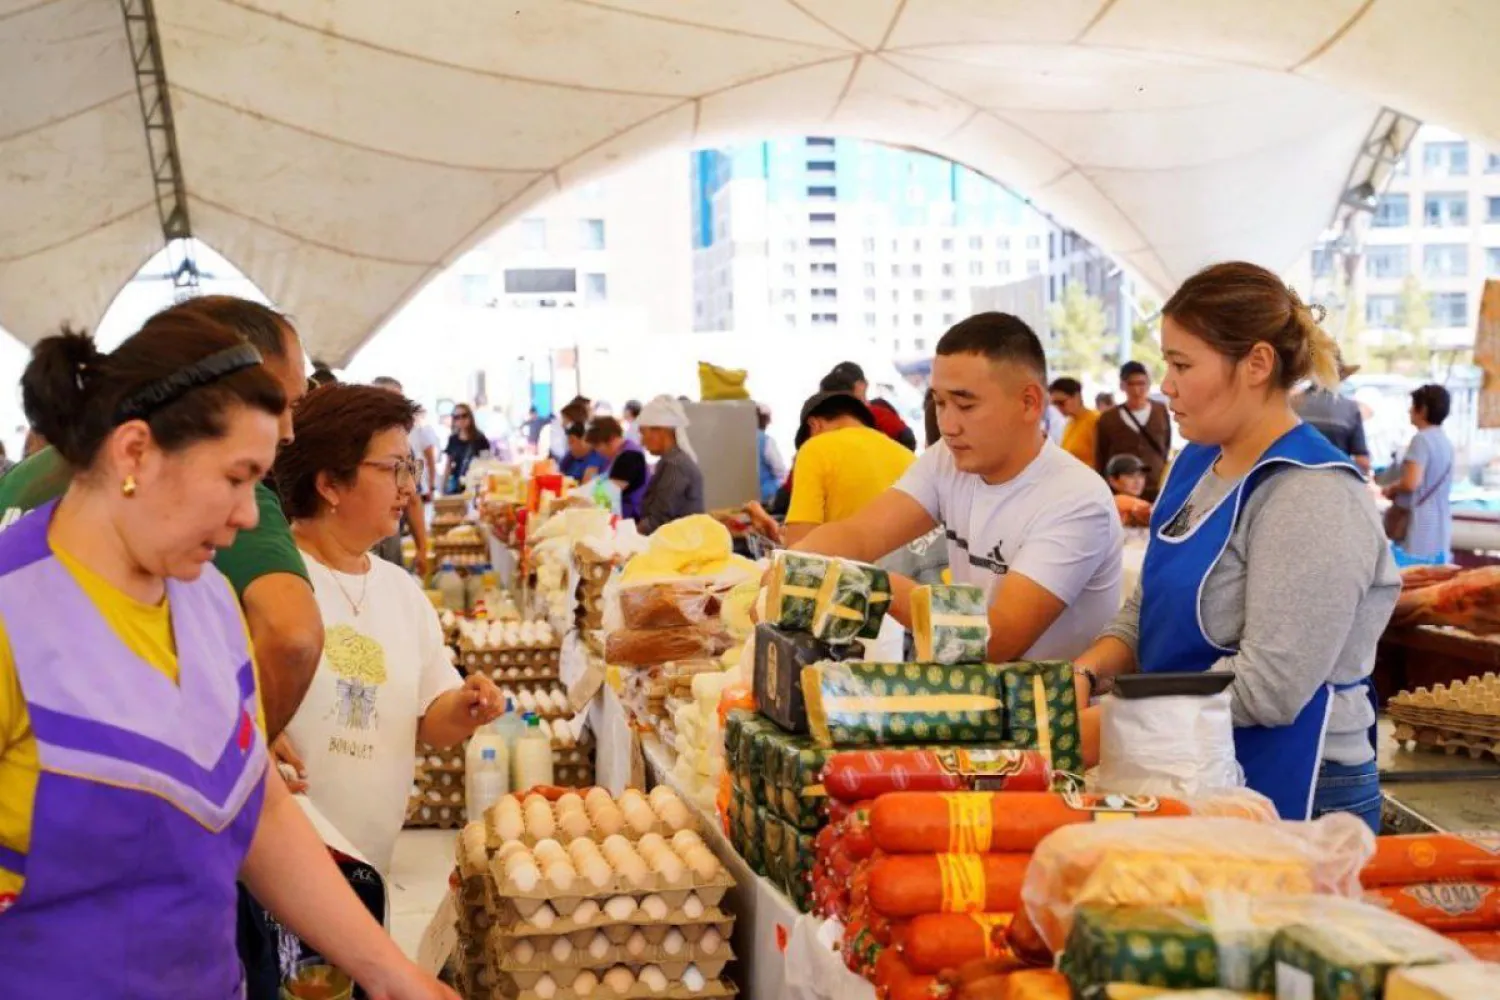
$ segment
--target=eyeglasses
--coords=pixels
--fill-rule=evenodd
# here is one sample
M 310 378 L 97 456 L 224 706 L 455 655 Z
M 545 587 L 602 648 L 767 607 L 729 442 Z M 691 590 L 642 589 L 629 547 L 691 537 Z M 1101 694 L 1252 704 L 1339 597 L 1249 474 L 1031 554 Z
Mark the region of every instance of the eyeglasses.
M 471 413 L 460 411 L 455 411 L 452 416 L 456 420 L 462 419 L 467 420 L 473 420 L 473 416 Z
M 391 474 L 398 489 L 407 484 L 414 486 L 420 482 L 425 468 L 424 461 L 413 459 L 376 460 L 364 460 L 359 464 L 382 470 Z

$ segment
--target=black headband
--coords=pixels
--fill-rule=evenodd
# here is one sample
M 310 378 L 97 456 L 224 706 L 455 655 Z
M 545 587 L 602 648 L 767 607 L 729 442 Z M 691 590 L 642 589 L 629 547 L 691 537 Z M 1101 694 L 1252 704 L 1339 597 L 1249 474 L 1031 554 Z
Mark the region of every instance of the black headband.
M 221 350 L 144 387 L 125 399 L 116 410 L 114 426 L 136 419 L 146 419 L 164 407 L 178 400 L 191 391 L 218 381 L 235 373 L 262 364 L 262 358 L 258 350 L 248 343 Z

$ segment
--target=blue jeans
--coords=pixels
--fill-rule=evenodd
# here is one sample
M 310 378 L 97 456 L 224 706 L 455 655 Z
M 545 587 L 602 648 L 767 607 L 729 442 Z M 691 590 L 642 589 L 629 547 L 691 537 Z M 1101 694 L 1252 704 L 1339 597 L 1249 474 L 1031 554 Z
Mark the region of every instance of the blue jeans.
M 1346 765 L 1326 760 L 1321 763 L 1314 795 L 1312 819 L 1332 812 L 1348 812 L 1363 820 L 1378 835 L 1381 827 L 1383 799 L 1381 795 L 1377 761 L 1373 759 L 1361 765 Z

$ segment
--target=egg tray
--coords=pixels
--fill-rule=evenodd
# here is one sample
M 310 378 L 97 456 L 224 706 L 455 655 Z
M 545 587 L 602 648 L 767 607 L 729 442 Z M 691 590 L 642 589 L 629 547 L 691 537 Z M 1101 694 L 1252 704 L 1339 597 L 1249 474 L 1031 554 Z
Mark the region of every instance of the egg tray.
M 461 829 L 467 822 L 466 810 L 462 804 L 455 806 L 434 806 L 415 798 L 409 800 L 407 817 L 403 827 L 417 829 Z
M 587 996 L 581 996 L 568 989 L 559 988 L 545 1000 L 691 1000 L 698 998 L 705 1000 L 722 1000 L 737 995 L 737 988 L 731 981 L 720 979 L 708 981 L 703 989 L 694 991 L 688 990 L 679 984 L 672 985 L 665 991 L 657 993 L 638 983 L 628 993 L 616 994 L 606 989 L 602 984 Z M 492 988 L 489 994 L 475 994 L 470 1000 L 544 1000 L 541 996 L 532 990 L 521 990 L 512 984 L 503 983 Z
M 480 674 L 486 676 L 497 686 L 503 685 L 521 689 L 532 690 L 555 687 L 560 681 L 560 668 L 555 664 L 540 666 L 512 667 L 496 667 L 484 668 L 460 665 L 459 670 L 465 676 Z
M 578 765 L 561 768 L 555 768 L 554 780 L 558 787 L 573 789 L 585 789 L 592 786 L 596 783 L 596 777 L 592 765 Z
M 503 838 L 495 827 L 495 813 L 493 808 L 485 812 L 485 828 L 488 850 L 493 853 L 509 840 L 517 841 L 529 848 L 535 846 L 540 840 L 551 839 L 557 840 L 565 846 L 577 837 L 571 837 L 561 831 L 559 825 L 560 816 L 556 803 L 551 803 L 555 830 L 552 835 L 537 837 L 525 831 L 513 838 Z M 683 805 L 687 807 L 689 821 L 686 826 L 676 829 L 669 827 L 653 812 L 654 822 L 649 829 L 637 832 L 626 823 L 617 833 L 633 843 L 638 842 L 648 834 L 655 833 L 669 840 L 682 829 L 687 829 L 702 832 L 690 806 L 684 800 Z M 603 833 L 591 824 L 588 831 L 578 836 L 592 840 L 597 844 L 602 844 L 611 834 Z M 581 786 L 586 789 L 593 786 Z
M 706 909 L 718 907 L 724 896 L 735 884 L 733 877 L 723 869 L 712 879 L 702 882 L 689 870 L 676 883 L 668 883 L 656 872 L 648 872 L 645 884 L 629 887 L 618 873 L 614 873 L 606 886 L 598 889 L 581 879 L 564 894 L 542 882 L 530 892 L 522 892 L 507 880 L 497 862 L 491 862 L 491 875 L 486 887 L 494 891 L 486 897 L 492 916 L 501 921 L 527 921 L 545 904 L 550 904 L 559 917 L 569 917 L 586 898 L 602 905 L 612 898 L 623 895 L 639 900 L 649 895 L 659 895 L 671 911 L 681 909 L 689 894 L 696 893 Z
M 677 956 L 667 956 L 659 946 L 652 945 L 640 956 L 630 956 L 623 945 L 613 945 L 604 956 L 596 959 L 586 951 L 576 951 L 566 960 L 558 961 L 547 955 L 539 955 L 529 963 L 517 963 L 494 948 L 493 937 L 489 959 L 491 969 L 518 981 L 525 977 L 533 983 L 545 973 L 571 981 L 582 970 L 607 970 L 617 965 L 623 965 L 637 973 L 645 966 L 655 965 L 664 969 L 668 965 L 680 965 L 684 970 L 689 963 L 697 965 L 706 978 L 717 978 L 735 957 L 727 940 L 712 956 L 700 956 L 695 949 L 686 949 Z
M 589 944 L 594 933 L 602 931 L 615 944 L 624 943 L 635 930 L 640 929 L 651 944 L 659 943 L 673 927 L 680 929 L 689 942 L 695 943 L 710 929 L 717 929 L 726 942 L 730 939 L 736 918 L 716 907 L 706 907 L 698 917 L 689 917 L 683 908 L 670 910 L 663 918 L 656 920 L 644 915 L 639 906 L 631 915 L 620 921 L 612 917 L 602 908 L 590 921 L 579 923 L 573 914 L 558 917 L 544 929 L 526 920 L 498 921 L 486 910 L 473 907 L 473 927 L 487 931 L 488 936 L 516 940 L 528 937 L 536 942 L 539 951 L 551 947 L 551 939 L 561 936 L 573 936 L 575 946 Z
M 636 975 L 646 966 L 655 965 L 662 970 L 668 983 L 668 990 L 654 992 L 637 980 L 629 993 L 616 994 L 599 984 L 592 996 L 597 999 L 601 996 L 612 998 L 656 998 L 725 996 L 730 994 L 711 992 L 714 985 L 719 983 L 729 959 L 721 959 L 707 964 L 679 961 L 660 963 L 645 961 L 614 964 L 623 965 Z M 496 990 L 513 990 L 512 996 L 527 997 L 542 977 L 552 970 L 538 969 L 531 971 L 490 971 L 496 982 Z M 697 964 L 706 981 L 705 990 L 689 991 L 681 985 L 683 974 L 691 964 Z M 560 983 L 552 1000 L 574 996 L 570 981 L 566 989 Z M 611 967 L 584 966 L 583 968 L 602 973 Z M 583 969 L 569 969 L 574 976 Z
M 560 645 L 493 647 L 476 647 L 459 642 L 459 665 L 469 670 L 517 667 L 536 669 L 556 668 L 560 660 Z

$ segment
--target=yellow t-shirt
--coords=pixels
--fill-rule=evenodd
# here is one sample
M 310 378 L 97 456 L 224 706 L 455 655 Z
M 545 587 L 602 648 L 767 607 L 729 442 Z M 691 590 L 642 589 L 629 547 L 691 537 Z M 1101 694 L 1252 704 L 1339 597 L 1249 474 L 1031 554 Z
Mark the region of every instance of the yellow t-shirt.
M 1077 416 L 1070 419 L 1064 430 L 1061 444 L 1064 449 L 1091 467 L 1096 467 L 1097 427 L 1100 415 L 1097 411 L 1085 409 Z
M 38 751 L 4 622 L 0 620 L 0 844 L 25 854 L 30 849 L 32 816 L 39 777 Z M 168 602 L 150 606 L 136 601 L 56 547 L 53 551 L 118 637 L 132 651 L 176 684 L 180 675 Z M 0 898 L 20 892 L 24 879 L 0 866 Z M 264 733 L 263 710 L 257 722 Z
M 829 431 L 809 439 L 796 454 L 787 523 L 819 525 L 851 517 L 896 483 L 916 459 L 913 453 L 881 432 L 861 425 Z

